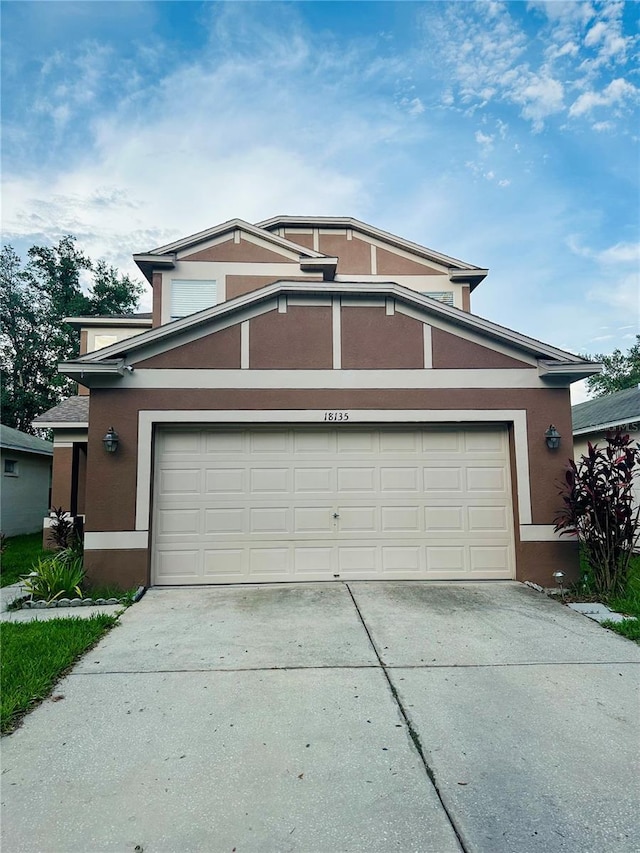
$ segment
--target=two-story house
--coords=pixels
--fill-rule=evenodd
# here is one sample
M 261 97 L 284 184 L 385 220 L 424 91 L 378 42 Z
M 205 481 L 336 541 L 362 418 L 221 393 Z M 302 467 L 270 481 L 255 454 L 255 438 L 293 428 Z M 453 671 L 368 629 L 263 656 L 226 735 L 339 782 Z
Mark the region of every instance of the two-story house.
M 54 430 L 53 502 L 85 518 L 85 564 L 90 577 L 127 586 L 372 579 L 529 579 L 549 585 L 554 569 L 577 573 L 577 546 L 553 533 L 558 481 L 572 449 L 570 383 L 598 371 L 598 365 L 479 317 L 471 311 L 472 294 L 488 272 L 350 218 L 281 216 L 253 225 L 237 219 L 133 257 L 153 289 L 152 317 L 76 319 L 82 335 L 82 355 L 59 369 L 77 381 L 81 393 L 36 420 Z M 560 435 L 560 448 L 549 430 L 552 424 Z

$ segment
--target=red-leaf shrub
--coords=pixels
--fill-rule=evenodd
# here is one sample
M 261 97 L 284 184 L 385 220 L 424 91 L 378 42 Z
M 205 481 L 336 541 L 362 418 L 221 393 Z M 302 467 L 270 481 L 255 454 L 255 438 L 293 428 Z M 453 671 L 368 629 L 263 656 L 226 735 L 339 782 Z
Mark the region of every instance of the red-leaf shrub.
M 563 534 L 577 536 L 589 567 L 589 575 L 586 579 L 593 591 L 604 596 L 623 595 L 626 589 L 631 555 L 640 538 L 640 508 L 633 503 L 633 483 L 640 470 L 640 446 L 619 429 L 606 433 L 606 446 L 588 444 L 587 453 L 576 463 L 571 459 L 559 492 L 563 505 L 555 517 L 555 530 Z

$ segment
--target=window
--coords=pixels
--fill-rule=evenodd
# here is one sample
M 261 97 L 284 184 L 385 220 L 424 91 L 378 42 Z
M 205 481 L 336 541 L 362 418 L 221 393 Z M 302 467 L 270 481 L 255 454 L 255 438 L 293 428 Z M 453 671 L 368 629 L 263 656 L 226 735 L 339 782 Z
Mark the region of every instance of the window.
M 171 320 L 175 320 L 213 306 L 217 303 L 217 284 L 215 280 L 183 280 L 171 279 L 171 297 L 170 302 Z
M 18 464 L 17 460 L 9 459 L 4 459 L 4 474 L 8 476 L 18 476 Z
M 453 292 L 449 291 L 425 291 L 424 294 L 425 295 L 449 305 L 453 306 L 454 302 L 454 296 Z

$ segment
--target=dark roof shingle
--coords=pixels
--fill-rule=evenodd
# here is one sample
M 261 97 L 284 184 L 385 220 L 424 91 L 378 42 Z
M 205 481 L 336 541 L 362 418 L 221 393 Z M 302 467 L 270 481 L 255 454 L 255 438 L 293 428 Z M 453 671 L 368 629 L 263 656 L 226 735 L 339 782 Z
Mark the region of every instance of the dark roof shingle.
M 12 450 L 44 455 L 53 455 L 53 443 L 4 425 L 0 425 L 0 446 L 4 449 Z
M 584 430 L 590 427 L 604 427 L 618 423 L 640 420 L 640 387 L 633 387 L 609 395 L 584 402 L 572 407 L 573 431 Z
M 37 428 L 39 424 L 70 423 L 77 423 L 79 427 L 88 423 L 90 397 L 88 395 L 80 396 L 70 397 L 51 409 L 37 416 L 32 422 Z

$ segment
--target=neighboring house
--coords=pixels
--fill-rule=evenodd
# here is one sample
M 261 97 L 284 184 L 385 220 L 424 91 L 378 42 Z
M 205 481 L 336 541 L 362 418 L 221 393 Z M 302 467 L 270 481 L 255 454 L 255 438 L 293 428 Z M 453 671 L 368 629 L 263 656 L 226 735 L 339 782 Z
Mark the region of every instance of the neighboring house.
M 488 272 L 347 217 L 278 217 L 253 225 L 236 219 L 133 258 L 153 287 L 153 323 L 147 331 L 131 322 L 126 331 L 139 333 L 90 352 L 109 334 L 122 335 L 122 322 L 105 320 L 92 344 L 88 319 L 75 318 L 83 337 L 83 355 L 59 368 L 91 393 L 66 402 L 35 420 L 38 426 L 50 426 L 55 433 L 54 497 L 85 517 L 85 564 L 91 577 L 128 586 L 371 579 L 529 579 L 550 585 L 553 570 L 577 571 L 576 545 L 553 534 L 553 519 L 558 506 L 556 483 L 572 450 L 569 385 L 600 370 L 599 365 L 471 314 L 471 294 Z M 551 423 L 562 435 L 562 450 L 549 450 L 544 436 Z
M 583 455 L 587 453 L 588 444 L 604 444 L 607 431 L 616 428 L 622 429 L 636 441 L 640 442 L 640 385 L 587 401 L 572 407 L 572 413 L 574 444 L 574 459 L 578 460 Z M 636 477 L 634 488 L 637 501 L 640 502 L 640 477 Z
M 6 536 L 34 533 L 42 529 L 43 517 L 48 514 L 50 493 L 53 450 L 53 443 L 0 424 L 0 465 L 1 471 L 0 518 L 0 531 Z

